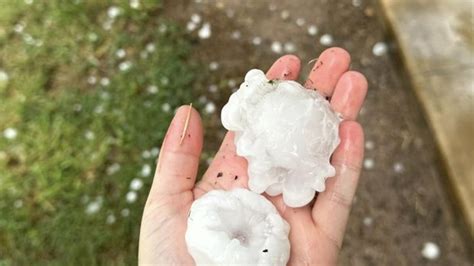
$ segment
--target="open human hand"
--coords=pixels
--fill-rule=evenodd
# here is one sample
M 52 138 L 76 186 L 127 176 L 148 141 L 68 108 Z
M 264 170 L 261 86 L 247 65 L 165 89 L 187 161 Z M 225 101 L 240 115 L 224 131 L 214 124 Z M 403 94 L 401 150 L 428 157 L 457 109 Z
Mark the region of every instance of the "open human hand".
M 328 98 L 333 109 L 342 115 L 343 119 L 339 129 L 340 143 L 332 157 L 331 162 L 336 169 L 336 176 L 326 180 L 326 190 L 318 194 L 314 203 L 300 208 L 290 208 L 284 204 L 281 196 L 267 197 L 276 207 L 282 216 L 291 226 L 290 234 L 291 252 L 288 265 L 335 265 L 341 247 L 348 218 L 359 177 L 363 155 L 363 129 L 355 120 L 364 101 L 367 90 L 367 81 L 363 75 L 354 71 L 348 71 L 350 63 L 350 55 L 342 48 L 329 48 L 322 53 L 313 67 L 305 84 L 307 89 L 316 89 Z M 194 265 L 194 261 L 188 252 L 185 241 L 185 235 L 189 210 L 193 201 L 209 191 L 216 189 L 229 190 L 235 188 L 248 188 L 247 160 L 236 155 L 233 132 L 227 133 L 220 148 L 211 164 L 200 181 L 195 184 L 203 141 L 202 125 L 198 112 L 189 106 L 182 106 L 178 110 L 168 130 L 162 146 L 152 186 L 145 206 L 140 230 L 139 265 Z M 286 55 L 276 61 L 267 72 L 267 78 L 293 80 L 297 79 L 300 71 L 300 61 L 296 56 Z

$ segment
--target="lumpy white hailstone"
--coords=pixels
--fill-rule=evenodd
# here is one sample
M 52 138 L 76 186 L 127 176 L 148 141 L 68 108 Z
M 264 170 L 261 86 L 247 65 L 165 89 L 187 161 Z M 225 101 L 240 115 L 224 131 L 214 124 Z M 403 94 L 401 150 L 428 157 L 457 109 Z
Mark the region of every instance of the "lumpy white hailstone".
M 235 142 L 237 154 L 246 158 L 248 162 L 249 188 L 253 191 L 259 193 L 265 192 L 272 196 L 283 194 L 284 203 L 291 207 L 300 207 L 310 202 L 314 197 L 316 191 L 320 192 L 325 190 L 325 179 L 335 175 L 335 169 L 329 162 L 330 157 L 339 143 L 338 129 L 341 119 L 331 108 L 327 100 L 316 91 L 306 89 L 295 81 L 268 80 L 262 71 L 254 69 L 249 71 L 239 89 L 230 97 L 229 101 L 223 108 L 221 116 L 222 122 L 225 128 L 235 132 Z
M 288 224 L 279 214 L 274 206 L 263 196 L 245 189 L 236 189 L 230 191 L 214 190 L 206 194 L 194 202 L 190 210 L 187 229 L 185 237 L 188 250 L 197 265 L 286 265 L 289 258 L 290 244 L 288 237 L 290 228 Z

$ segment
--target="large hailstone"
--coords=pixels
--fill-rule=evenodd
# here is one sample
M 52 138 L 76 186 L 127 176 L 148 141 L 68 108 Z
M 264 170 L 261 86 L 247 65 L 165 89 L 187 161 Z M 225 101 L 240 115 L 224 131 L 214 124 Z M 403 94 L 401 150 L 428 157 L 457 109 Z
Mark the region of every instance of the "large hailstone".
M 268 80 L 262 71 L 254 69 L 246 73 L 245 80 L 237 91 L 231 95 L 228 103 L 224 106 L 221 116 L 222 122 L 225 128 L 235 132 L 235 143 L 238 155 L 245 157 L 248 162 L 249 188 L 258 193 L 265 192 L 272 196 L 283 194 L 284 203 L 291 207 L 300 207 L 310 202 L 314 197 L 316 191 L 320 192 L 325 190 L 325 179 L 335 175 L 335 169 L 330 163 L 330 157 L 339 143 L 338 129 L 341 119 L 331 108 L 327 100 L 316 91 L 306 89 L 295 81 Z
M 236 189 L 231 191 L 214 190 L 207 193 L 193 203 L 190 211 L 185 239 L 189 252 L 195 261 L 197 265 L 286 265 L 290 252 L 290 245 L 288 237 L 290 227 L 279 214 L 276 209 L 265 197 L 245 189 Z

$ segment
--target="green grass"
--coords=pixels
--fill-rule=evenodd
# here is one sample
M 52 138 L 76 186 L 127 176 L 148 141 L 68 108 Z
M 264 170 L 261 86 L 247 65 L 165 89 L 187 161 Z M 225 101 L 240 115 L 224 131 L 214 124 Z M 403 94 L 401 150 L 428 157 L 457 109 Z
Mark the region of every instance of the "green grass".
M 31 6 L 22 1 L 0 0 L 0 70 L 8 73 L 8 81 L 0 81 L 0 132 L 12 127 L 18 133 L 16 138 L 9 139 L 0 134 L 0 265 L 88 265 L 107 264 L 136 265 L 139 226 L 142 209 L 152 177 L 140 175 L 144 164 L 154 168 L 155 158 L 148 153 L 161 142 L 175 108 L 192 100 L 191 87 L 196 78 L 195 68 L 189 62 L 190 47 L 186 37 L 175 25 L 162 19 L 162 8 L 154 1 L 144 1 L 138 10 L 130 8 L 129 1 L 86 1 L 36 0 Z M 126 196 L 133 178 L 139 178 L 144 183 L 135 202 L 126 202 Z M 111 23 L 107 14 L 108 8 L 113 5 L 119 7 L 122 12 Z M 101 207 L 96 213 L 88 214 L 85 209 L 96 203 Z M 125 71 L 118 69 L 122 62 L 130 62 L 131 67 Z M 124 59 L 116 56 L 119 49 L 127 51 Z M 159 88 L 158 92 L 153 94 L 148 89 L 152 84 Z M 168 113 L 162 109 L 167 103 L 171 107 Z M 106 223 L 111 217 L 116 218 L 114 223 Z

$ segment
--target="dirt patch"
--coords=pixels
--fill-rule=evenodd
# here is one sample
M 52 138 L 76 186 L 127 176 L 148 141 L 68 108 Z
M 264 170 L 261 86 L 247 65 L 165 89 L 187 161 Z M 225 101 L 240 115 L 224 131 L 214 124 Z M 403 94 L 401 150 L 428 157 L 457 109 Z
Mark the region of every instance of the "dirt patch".
M 326 48 L 320 42 L 321 35 L 330 34 L 333 39 L 333 45 L 345 48 L 353 55 L 351 68 L 365 74 L 370 82 L 367 100 L 359 119 L 364 128 L 366 136 L 366 164 L 361 179 L 340 259 L 340 265 L 470 265 L 473 260 L 470 256 L 472 247 L 463 235 L 464 231 L 451 205 L 443 183 L 446 178 L 439 163 L 435 144 L 416 99 L 398 62 L 397 50 L 384 26 L 375 1 L 323 1 L 301 0 L 280 2 L 267 0 L 257 1 L 212 1 L 198 0 L 194 1 L 167 1 L 166 8 L 169 17 L 179 21 L 184 27 L 189 22 L 192 14 L 199 14 L 202 20 L 190 34 L 195 37 L 194 58 L 211 66 L 214 70 L 202 69 L 211 76 L 209 80 L 201 80 L 194 89 L 203 95 L 199 100 L 204 105 L 209 102 L 216 103 L 217 110 L 204 115 L 206 126 L 206 151 L 211 154 L 217 149 L 224 132 L 219 120 L 219 111 L 232 91 L 242 80 L 243 76 L 249 68 L 268 68 L 280 54 L 273 52 L 271 47 L 278 52 L 275 42 L 279 42 L 283 51 L 293 50 L 303 61 L 302 81 L 311 67 L 307 64 Z M 429 261 L 422 256 L 421 252 L 424 242 L 435 242 L 440 248 L 441 254 L 437 260 Z M 388 43 L 389 53 L 376 57 L 372 51 L 374 44 L 380 41 Z M 204 21 L 210 23 L 212 33 L 209 39 L 200 39 L 197 32 Z M 317 26 L 318 33 L 312 36 L 308 32 L 311 25 Z

